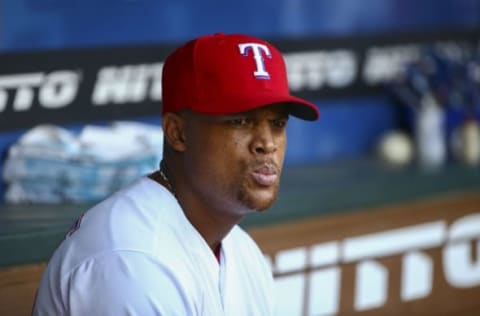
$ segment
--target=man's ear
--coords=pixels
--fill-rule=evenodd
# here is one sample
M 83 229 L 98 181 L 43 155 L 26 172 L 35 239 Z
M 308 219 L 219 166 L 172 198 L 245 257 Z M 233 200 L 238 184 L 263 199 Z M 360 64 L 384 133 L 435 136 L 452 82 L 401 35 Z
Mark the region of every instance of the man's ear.
M 185 139 L 186 141 L 185 132 L 185 119 L 181 116 L 175 113 L 168 112 L 164 114 L 162 120 L 162 126 L 164 134 L 165 139 L 172 148 L 176 151 L 182 152 L 186 150 Z

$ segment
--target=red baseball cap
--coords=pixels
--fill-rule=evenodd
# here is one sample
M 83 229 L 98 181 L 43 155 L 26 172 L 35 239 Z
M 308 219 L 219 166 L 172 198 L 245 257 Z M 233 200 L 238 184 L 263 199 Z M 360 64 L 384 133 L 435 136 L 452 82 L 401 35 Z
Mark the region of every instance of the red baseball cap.
M 315 105 L 303 99 L 290 95 L 288 85 L 285 63 L 282 55 L 274 46 L 263 40 L 246 35 L 236 34 L 225 35 L 220 33 L 201 37 L 188 42 L 174 51 L 166 60 L 163 68 L 162 79 L 162 113 L 190 109 L 197 112 L 214 115 L 231 114 L 238 113 L 273 104 L 284 103 L 290 105 L 290 114 L 305 120 L 313 121 L 319 118 L 319 111 Z

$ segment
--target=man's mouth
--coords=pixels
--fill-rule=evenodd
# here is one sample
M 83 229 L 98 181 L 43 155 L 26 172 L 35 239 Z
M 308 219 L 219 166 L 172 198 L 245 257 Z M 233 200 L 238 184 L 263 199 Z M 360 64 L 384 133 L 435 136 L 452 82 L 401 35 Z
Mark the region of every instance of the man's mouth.
M 278 175 L 277 169 L 272 165 L 263 165 L 254 169 L 252 173 L 252 176 L 254 180 L 258 185 L 267 187 L 270 186 L 274 185 L 277 181 Z

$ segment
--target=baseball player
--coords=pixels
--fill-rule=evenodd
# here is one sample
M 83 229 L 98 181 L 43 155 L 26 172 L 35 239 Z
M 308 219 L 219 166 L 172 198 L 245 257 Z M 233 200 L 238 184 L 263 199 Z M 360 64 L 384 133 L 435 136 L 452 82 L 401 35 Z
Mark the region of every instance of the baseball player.
M 273 314 L 273 278 L 263 255 L 252 239 L 237 225 L 245 215 L 267 209 L 271 206 L 277 195 L 286 145 L 286 125 L 290 114 L 306 120 L 317 120 L 319 113 L 313 104 L 289 94 L 284 59 L 276 48 L 264 40 L 240 34 L 215 34 L 191 40 L 173 52 L 164 63 L 162 83 L 163 93 L 162 125 L 165 139 L 163 160 L 158 171 L 142 178 L 93 207 L 80 218 L 53 255 L 42 278 L 34 307 L 33 315 L 182 315 L 220 315 L 265 316 Z

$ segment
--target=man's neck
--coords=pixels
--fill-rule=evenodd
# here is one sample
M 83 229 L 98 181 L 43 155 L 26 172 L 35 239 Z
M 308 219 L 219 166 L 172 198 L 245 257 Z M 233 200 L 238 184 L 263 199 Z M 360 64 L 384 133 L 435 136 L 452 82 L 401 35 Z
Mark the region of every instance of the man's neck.
M 180 198 L 179 202 L 187 218 L 204 239 L 212 250 L 213 251 L 219 248 L 222 241 L 235 225 L 241 220 L 243 216 L 238 216 L 234 217 L 225 215 L 226 213 L 219 210 L 215 210 L 211 208 L 207 208 L 196 206 L 191 206 Z
M 228 211 L 205 206 L 197 201 L 192 195 L 187 193 L 180 189 L 178 192 L 172 192 L 176 197 L 185 215 L 194 228 L 197 230 L 214 252 L 219 249 L 220 244 L 224 238 L 230 231 L 244 216 L 239 215 L 233 216 Z M 172 191 L 171 185 L 161 176 L 159 172 L 154 172 L 149 177 L 165 187 L 169 190 Z

